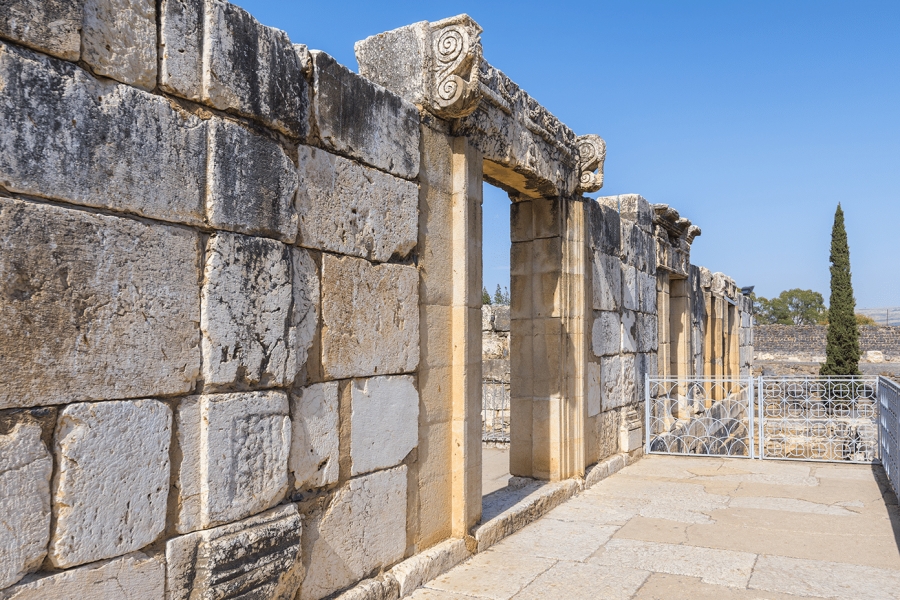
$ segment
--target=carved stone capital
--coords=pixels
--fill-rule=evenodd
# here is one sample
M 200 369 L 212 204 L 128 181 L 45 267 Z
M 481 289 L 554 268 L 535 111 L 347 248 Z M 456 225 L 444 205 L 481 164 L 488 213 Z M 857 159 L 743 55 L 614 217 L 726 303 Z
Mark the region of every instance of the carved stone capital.
M 480 41 L 481 27 L 467 15 L 463 14 L 429 24 L 431 56 L 430 66 L 431 78 L 426 77 L 426 100 L 430 105 L 429 110 L 442 118 L 460 118 L 471 114 L 478 106 L 481 96 L 481 89 L 479 83 L 479 69 L 482 59 L 482 47 Z
M 593 134 L 587 134 L 576 138 L 576 146 L 578 153 L 578 172 L 579 180 L 577 192 L 584 193 L 596 192 L 602 188 L 603 182 L 603 168 L 606 152 L 606 143 L 600 136 Z

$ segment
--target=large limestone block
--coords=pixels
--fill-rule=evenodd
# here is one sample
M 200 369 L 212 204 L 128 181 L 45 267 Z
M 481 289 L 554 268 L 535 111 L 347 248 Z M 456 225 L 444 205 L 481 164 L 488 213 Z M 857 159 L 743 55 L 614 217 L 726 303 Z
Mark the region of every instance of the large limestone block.
M 135 552 L 115 559 L 91 564 L 77 568 L 59 572 L 21 584 L 0 592 L 0 600 L 159 600 L 165 597 L 166 575 L 164 564 L 160 559 L 148 556 L 141 552 Z
M 240 522 L 173 538 L 166 543 L 167 600 L 275 599 L 286 600 L 293 598 L 302 577 L 302 564 L 300 560 L 301 520 L 295 504 L 288 504 Z
M 624 404 L 631 404 L 644 399 L 637 396 L 637 385 L 636 354 L 623 354 L 621 358 L 622 364 L 622 398 Z
M 157 80 L 157 49 L 156 0 L 84 0 L 84 19 L 82 33 L 82 58 L 97 74 L 148 90 L 155 88 Z
M 4 0 L 0 5 L 3 16 L 0 20 L 0 37 L 4 37 L 39 51 L 67 60 L 75 61 L 79 59 L 81 42 L 80 32 L 83 20 L 83 3 L 70 0 Z
M 419 171 L 420 156 L 419 147 L 419 113 L 414 105 L 382 87 L 352 72 L 324 52 L 311 51 L 314 91 L 312 113 L 321 143 L 334 152 L 351 156 L 373 167 L 407 179 L 415 178 Z
M 208 241 L 204 283 L 201 294 L 201 320 L 204 381 L 210 389 L 217 390 L 234 383 L 267 387 L 281 386 L 293 381 L 298 369 L 305 363 L 315 330 L 319 290 L 315 266 L 305 250 L 289 247 L 273 240 L 219 232 Z
M 42 431 L 39 424 L 27 421 L 18 423 L 7 435 L 0 435 L 0 589 L 17 582 L 26 574 L 38 569 L 45 556 L 50 532 L 50 481 L 53 465 L 52 458 L 42 440 Z
M 637 275 L 639 299 L 639 310 L 647 314 L 655 314 L 657 311 L 657 276 L 638 271 Z
M 604 254 L 608 256 L 619 257 L 621 253 L 621 221 L 618 209 L 618 203 L 605 204 L 603 199 L 598 199 L 597 202 L 590 202 L 585 205 L 588 212 L 588 233 L 590 246 L 596 255 Z
M 637 352 L 638 344 L 639 335 L 637 317 L 640 314 L 625 310 L 621 313 L 622 322 L 622 350 L 626 352 Z
M 407 472 L 406 465 L 353 479 L 338 491 L 322 515 L 312 520 L 305 529 L 304 551 L 309 553 L 304 562 L 308 562 L 308 569 L 299 596 L 299 600 L 317 600 L 364 578 L 376 570 L 390 566 L 403 558 L 406 546 Z
M 170 469 L 169 450 L 173 415 L 168 406 L 156 400 L 144 400 L 73 404 L 60 411 L 54 451 L 58 468 L 53 484 L 53 511 L 55 523 L 50 542 L 49 557 L 54 566 L 64 568 L 125 554 L 151 544 L 165 528 Z
M 418 233 L 418 186 L 414 183 L 384 173 L 322 150 L 299 145 L 300 185 L 297 200 L 300 232 L 299 239 L 301 245 L 381 262 L 387 261 L 394 255 L 404 257 L 415 247 Z
M 339 473 L 339 387 L 337 381 L 310 385 L 291 397 L 292 435 L 289 465 L 296 483 L 295 489 L 304 490 L 326 486 L 337 482 Z
M 53 206 L 0 198 L 0 295 L 0 409 L 113 398 L 172 395 L 188 392 L 194 385 L 199 369 L 199 297 L 197 285 L 199 256 L 197 234 L 180 228 L 147 224 L 132 220 L 86 213 Z
M 637 332 L 636 341 L 636 352 L 648 352 L 658 350 L 659 327 L 657 317 L 649 314 L 638 313 L 635 315 Z
M 351 474 L 356 475 L 399 464 L 418 443 L 418 424 L 419 398 L 412 376 L 389 376 L 353 380 L 351 387 Z
M 210 152 L 208 165 L 206 207 L 209 225 L 218 229 L 275 238 L 291 244 L 297 236 L 297 216 L 294 206 L 294 198 L 297 188 L 297 172 L 294 164 L 278 143 L 268 138 L 252 133 L 246 128 L 228 121 L 212 119 L 209 126 Z
M 623 396 L 624 385 L 622 369 L 622 357 L 619 356 L 601 357 L 601 396 L 602 410 L 607 411 L 611 409 L 619 407 L 625 404 L 625 400 Z
M 128 86 L 95 80 L 79 67 L 0 42 L 0 127 L 0 184 L 10 191 L 57 199 L 77 204 L 133 213 L 160 220 L 197 225 L 203 224 L 203 175 L 206 165 L 206 124 L 197 117 L 173 107 L 165 98 L 143 92 Z
M 621 261 L 618 257 L 604 254 L 594 254 L 592 284 L 593 308 L 597 310 L 615 311 L 620 307 L 622 295 L 622 268 Z
M 596 363 L 588 363 L 587 368 L 587 388 L 586 403 L 587 417 L 593 417 L 600 413 L 602 409 L 602 369 L 600 364 Z
M 324 329 L 322 345 L 323 365 L 328 376 L 334 379 L 409 372 L 415 371 L 419 361 L 419 343 L 418 275 L 415 268 L 392 264 L 374 265 L 364 260 L 348 257 L 340 258 L 327 254 L 323 256 L 322 279 L 322 313 Z
M 628 265 L 622 265 L 622 307 L 630 311 L 635 311 L 640 310 L 640 290 L 638 280 L 638 272 L 635 267 Z
M 176 530 L 182 533 L 239 520 L 271 508 L 283 498 L 288 488 L 288 458 L 291 440 L 291 427 L 288 399 L 283 391 L 203 395 L 188 397 L 179 404 L 177 415 L 177 435 L 182 457 L 178 478 L 180 508 Z
M 641 196 L 636 194 L 625 194 L 617 197 L 619 203 L 621 218 L 625 221 L 629 221 L 634 223 L 641 229 L 647 232 L 651 231 L 654 211 L 648 201 Z
M 618 354 L 620 352 L 622 341 L 622 324 L 621 315 L 617 312 L 607 312 L 594 313 L 599 316 L 594 320 L 592 330 L 592 350 L 594 355 L 598 357 L 602 356 Z

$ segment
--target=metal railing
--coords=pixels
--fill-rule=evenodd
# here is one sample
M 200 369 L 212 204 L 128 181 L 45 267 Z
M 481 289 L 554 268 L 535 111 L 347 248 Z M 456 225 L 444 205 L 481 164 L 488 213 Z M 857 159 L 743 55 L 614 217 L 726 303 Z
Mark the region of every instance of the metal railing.
M 900 496 L 900 386 L 894 381 L 885 377 L 879 377 L 877 394 L 879 410 L 878 426 L 878 432 L 881 461 L 895 494 Z
M 486 442 L 509 442 L 510 438 L 510 383 L 487 379 L 482 381 L 482 439 Z

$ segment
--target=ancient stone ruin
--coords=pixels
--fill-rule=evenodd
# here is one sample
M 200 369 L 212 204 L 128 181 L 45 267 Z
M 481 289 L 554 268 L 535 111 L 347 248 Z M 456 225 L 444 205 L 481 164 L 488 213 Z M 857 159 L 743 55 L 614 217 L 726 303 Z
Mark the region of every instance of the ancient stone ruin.
M 673 209 L 634 195 L 589 199 L 602 186 L 605 143 L 596 135 L 575 133 L 483 57 L 479 26 L 466 15 L 412 25 L 358 42 L 359 75 L 222 0 L 9 0 L 0 21 L 0 533 L 0 599 L 105 598 L 179 600 L 241 598 L 395 598 L 511 531 L 482 520 L 481 468 L 482 420 L 481 202 L 483 181 L 510 194 L 512 231 L 509 370 L 511 474 L 560 483 L 568 493 L 641 456 L 645 376 L 746 375 L 753 355 L 749 302 L 727 276 L 690 265 L 690 244 L 701 231 Z

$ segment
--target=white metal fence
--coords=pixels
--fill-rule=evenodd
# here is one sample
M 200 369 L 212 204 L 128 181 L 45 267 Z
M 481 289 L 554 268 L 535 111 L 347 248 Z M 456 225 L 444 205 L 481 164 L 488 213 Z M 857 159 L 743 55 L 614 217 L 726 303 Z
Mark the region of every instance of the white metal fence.
M 895 494 L 900 496 L 900 385 L 886 377 L 879 377 L 877 394 L 879 411 L 879 441 L 881 461 Z

